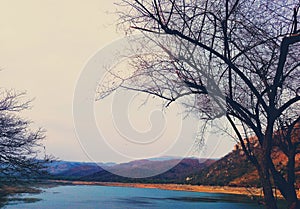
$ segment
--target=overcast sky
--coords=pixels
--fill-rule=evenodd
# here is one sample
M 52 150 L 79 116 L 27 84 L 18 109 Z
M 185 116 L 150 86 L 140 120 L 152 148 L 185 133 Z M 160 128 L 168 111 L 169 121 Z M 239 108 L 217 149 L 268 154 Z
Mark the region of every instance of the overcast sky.
M 124 161 L 142 157 L 142 153 L 136 156 L 120 152 L 121 147 L 114 147 L 120 144 L 118 140 L 113 142 L 108 146 L 97 147 L 99 153 L 103 153 L 96 160 L 94 156 L 89 156 L 89 148 L 82 149 L 80 142 L 84 147 L 86 142 L 90 145 L 89 139 L 78 139 L 74 128 L 72 110 L 72 105 L 74 90 L 81 72 L 88 61 L 95 53 L 119 38 L 124 37 L 121 32 L 116 33 L 116 18 L 113 12 L 117 9 L 111 0 L 28 0 L 24 1 L 16 0 L 0 0 L 0 69 L 0 87 L 11 88 L 22 91 L 26 89 L 28 98 L 35 98 L 32 110 L 24 112 L 24 116 L 33 120 L 36 127 L 41 126 L 47 130 L 47 138 L 44 143 L 48 152 L 63 160 L 82 161 Z M 102 122 L 103 131 L 107 141 L 117 138 L 112 125 L 106 124 L 107 118 L 111 115 L 109 102 L 105 104 L 100 102 L 97 106 L 99 111 L 109 108 L 96 117 L 99 126 Z M 189 139 L 184 142 L 180 142 L 175 147 L 174 152 L 168 153 L 158 149 L 165 146 L 158 143 L 148 149 L 155 150 L 166 155 L 184 154 L 186 148 L 182 144 L 192 141 L 195 136 L 194 129 L 184 128 L 181 138 Z M 233 144 L 230 140 L 218 139 L 210 145 L 212 150 L 202 156 L 220 157 L 233 148 Z M 139 117 L 143 112 L 131 108 L 131 125 L 135 126 L 146 125 L 150 121 L 142 119 L 150 117 Z M 170 127 L 163 130 L 172 144 L 172 129 L 178 130 L 176 124 L 182 125 L 181 121 L 170 115 L 172 123 Z M 160 123 L 162 119 L 159 115 L 154 116 L 153 123 Z M 149 153 L 146 157 L 158 157 L 157 152 Z M 119 154 L 130 156 L 124 160 Z M 147 113 L 154 111 L 144 108 Z M 186 122 L 182 122 L 190 125 L 194 121 Z M 108 155 L 113 152 L 119 152 L 115 155 Z M 106 150 L 111 146 L 114 148 L 109 151 Z M 136 151 L 128 149 L 132 154 Z M 177 150 L 184 149 L 182 153 Z M 120 126 L 126 128 L 124 124 Z M 121 106 L 118 111 L 122 110 Z

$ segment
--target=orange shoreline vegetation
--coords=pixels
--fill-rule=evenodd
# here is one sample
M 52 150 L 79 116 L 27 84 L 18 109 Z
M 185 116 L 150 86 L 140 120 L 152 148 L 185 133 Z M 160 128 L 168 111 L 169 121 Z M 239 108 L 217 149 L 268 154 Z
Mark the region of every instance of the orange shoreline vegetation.
M 130 183 L 108 182 L 94 182 L 76 181 L 54 180 L 55 181 L 50 181 L 52 182 L 65 184 L 78 185 L 90 185 L 107 186 L 126 187 L 143 188 L 147 188 L 167 190 L 185 191 L 198 192 L 214 193 L 233 194 L 244 195 L 248 196 L 252 198 L 255 197 L 259 197 L 263 196 L 261 188 L 252 187 L 248 188 L 244 187 L 240 187 L 218 186 L 213 186 L 193 185 L 171 184 L 158 184 L 134 183 Z M 277 189 L 276 193 L 278 198 L 282 198 L 282 197 Z M 298 191 L 298 196 L 300 199 L 300 191 Z

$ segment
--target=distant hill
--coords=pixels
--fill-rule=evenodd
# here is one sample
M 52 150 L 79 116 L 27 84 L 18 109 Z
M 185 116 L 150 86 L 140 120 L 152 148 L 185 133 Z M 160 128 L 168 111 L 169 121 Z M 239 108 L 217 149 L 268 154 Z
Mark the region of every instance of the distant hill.
M 226 185 L 237 186 L 242 186 L 257 185 L 259 184 L 258 177 L 255 171 L 255 167 L 246 159 L 246 156 L 242 155 L 237 151 L 233 151 L 228 154 L 224 157 L 209 166 L 205 168 L 200 172 L 194 175 L 191 184 L 212 185 L 217 185 L 222 186 Z M 247 181 L 241 182 L 243 181 L 237 179 L 243 179 L 247 175 L 255 173 L 255 175 L 251 178 L 247 178 Z
M 217 160 L 211 159 L 205 159 L 185 158 L 179 163 L 171 169 L 159 175 L 151 177 L 145 178 L 128 178 L 109 175 L 104 171 L 100 171 L 84 178 L 84 180 L 99 181 L 108 181 L 106 180 L 113 181 L 129 182 L 150 183 L 189 183 L 191 176 L 192 176 L 198 173 L 203 169 L 215 162 Z M 139 161 L 134 161 L 126 164 L 116 165 L 115 167 L 116 171 L 118 169 L 125 170 L 125 171 L 137 166 L 140 168 L 144 168 L 145 173 L 149 169 L 157 169 L 161 168 L 162 164 L 173 163 L 173 160 L 155 161 L 144 160 L 143 162 Z
M 174 161 L 176 162 L 180 159 L 163 158 L 159 159 L 149 159 L 133 161 L 127 163 L 115 164 L 100 164 L 92 163 L 70 162 L 65 161 L 55 162 L 49 165 L 47 170 L 52 176 L 52 178 L 65 179 L 75 180 L 94 181 L 119 182 L 147 182 L 151 183 L 155 182 L 160 183 L 186 183 L 190 181 L 190 177 L 198 173 L 203 169 L 215 162 L 217 160 L 211 159 L 206 159 L 186 158 L 180 161 L 176 166 L 164 173 L 154 177 L 144 178 L 139 179 L 133 178 L 128 178 L 115 175 L 105 170 L 108 166 L 116 172 L 121 172 L 131 174 L 138 171 L 141 175 L 148 172 L 152 171 L 156 171 L 164 167 L 169 164 L 174 166 Z
M 193 176 L 192 179 L 191 184 L 208 185 L 217 185 L 224 186 L 222 185 L 237 186 L 260 186 L 258 174 L 255 168 L 250 161 L 249 161 L 241 148 L 237 148 L 239 149 L 235 149 L 224 157 L 215 162 L 202 170 L 198 173 Z M 287 163 L 287 158 L 279 149 L 275 147 L 273 151 L 271 156 L 276 167 L 276 168 L 282 172 L 285 172 L 284 168 Z M 299 186 L 300 184 L 300 153 L 296 157 L 295 163 L 296 181 Z M 254 137 L 254 144 L 256 142 Z
M 47 165 L 47 170 L 53 177 L 54 178 L 60 178 L 77 179 L 103 170 L 102 167 L 115 165 L 111 163 L 103 164 L 90 163 L 82 162 L 75 162 L 61 161 L 57 161 L 51 163 Z

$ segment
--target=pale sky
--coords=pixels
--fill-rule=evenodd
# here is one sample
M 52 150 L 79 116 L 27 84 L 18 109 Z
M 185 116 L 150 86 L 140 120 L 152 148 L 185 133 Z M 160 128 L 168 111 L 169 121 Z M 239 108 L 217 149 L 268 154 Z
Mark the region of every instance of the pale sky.
M 32 110 L 24 112 L 23 115 L 33 120 L 35 127 L 44 127 L 47 131 L 47 137 L 44 143 L 48 153 L 52 154 L 62 160 L 79 161 L 92 161 L 87 155 L 80 145 L 79 140 L 84 145 L 83 139 L 78 140 L 74 128 L 72 110 L 72 106 L 74 91 L 79 76 L 87 62 L 95 53 L 115 40 L 124 36 L 121 32 L 116 33 L 116 18 L 113 12 L 117 9 L 112 0 L 28 0 L 24 1 L 16 0 L 0 0 L 0 69 L 0 86 L 8 89 L 12 88 L 21 91 L 27 91 L 29 98 L 35 98 Z M 111 115 L 109 105 L 99 103 L 98 108 L 104 112 L 102 116 L 95 116 L 99 124 L 103 123 L 106 138 L 115 138 L 116 134 L 111 132 L 112 128 L 102 119 Z M 212 157 L 220 157 L 232 149 L 234 143 L 227 139 L 222 141 L 214 151 L 208 155 Z M 99 152 L 103 154 L 103 158 L 91 159 L 99 161 L 124 161 L 118 156 L 110 156 L 106 152 L 108 148 L 99 148 Z M 195 134 L 191 128 L 190 132 L 183 136 L 192 141 Z M 137 126 L 143 124 L 140 117 L 132 120 Z M 150 149 L 158 150 L 159 144 Z M 135 109 L 130 110 L 135 118 Z M 168 134 L 169 139 L 173 134 Z M 215 141 L 212 146 L 217 146 Z M 156 157 L 155 153 L 149 154 Z M 159 116 L 155 120 L 160 121 Z M 166 131 L 171 131 L 172 127 Z M 107 112 L 104 108 L 108 108 Z

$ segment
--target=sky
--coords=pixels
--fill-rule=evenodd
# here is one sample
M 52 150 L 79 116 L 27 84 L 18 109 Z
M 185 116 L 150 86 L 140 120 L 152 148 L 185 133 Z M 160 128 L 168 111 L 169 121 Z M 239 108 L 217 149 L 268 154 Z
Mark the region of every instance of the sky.
M 166 156 L 192 155 L 198 157 L 210 157 L 217 158 L 222 156 L 232 149 L 234 143 L 225 137 L 209 134 L 212 139 L 204 149 L 195 150 L 193 147 L 199 122 L 193 118 L 186 119 L 178 113 L 182 110 L 176 105 L 166 111 L 161 109 L 158 101 L 152 101 L 141 107 L 141 99 L 139 95 L 121 91 L 103 101 L 96 102 L 91 110 L 79 109 L 82 118 L 74 118 L 74 95 L 87 66 L 95 57 L 100 62 L 104 60 L 98 53 L 103 51 L 125 35 L 117 29 L 116 5 L 110 0 L 89 0 L 85 1 L 75 0 L 28 0 L 24 1 L 14 0 L 0 0 L 0 88 L 12 89 L 27 92 L 28 98 L 34 98 L 32 109 L 21 114 L 34 122 L 33 127 L 44 127 L 47 131 L 47 137 L 44 142 L 47 152 L 62 160 L 79 161 L 123 162 L 142 158 Z M 91 111 L 94 115 L 95 121 L 90 124 L 84 116 Z M 89 130 L 95 125 L 98 130 Z M 86 85 L 90 83 L 87 78 Z M 82 95 L 83 100 L 88 99 Z

